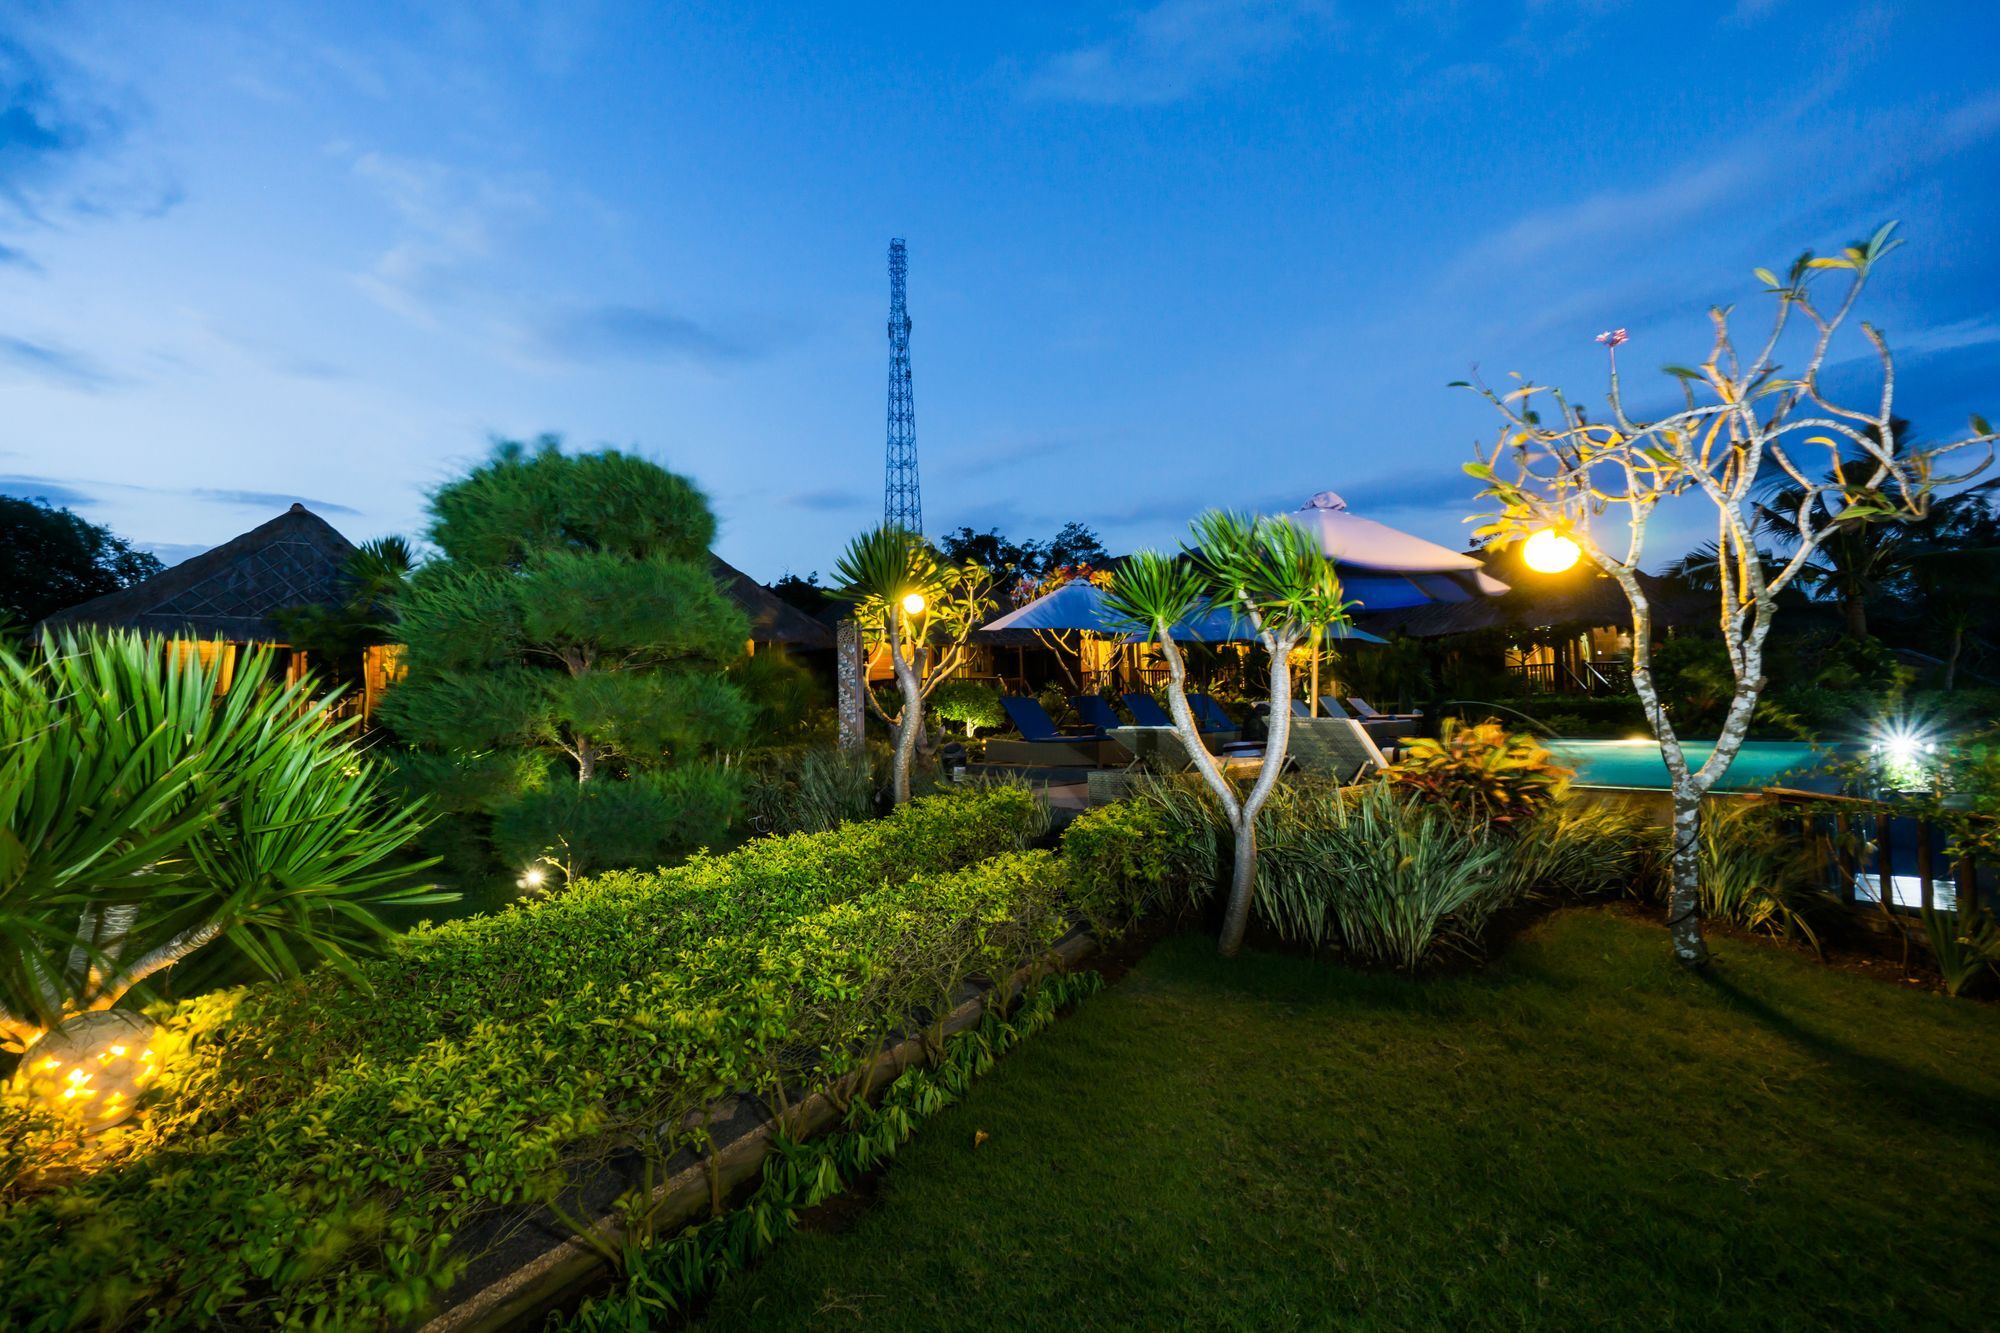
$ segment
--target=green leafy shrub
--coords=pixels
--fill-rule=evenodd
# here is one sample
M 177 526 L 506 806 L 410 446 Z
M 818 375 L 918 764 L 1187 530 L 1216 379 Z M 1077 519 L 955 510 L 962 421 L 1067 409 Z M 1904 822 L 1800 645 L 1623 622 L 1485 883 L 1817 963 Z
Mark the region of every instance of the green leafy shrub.
M 628 1245 L 620 1255 L 621 1283 L 612 1293 L 591 1299 L 559 1326 L 574 1333 L 651 1328 L 668 1322 L 730 1273 L 746 1266 L 798 1226 L 800 1209 L 816 1207 L 844 1190 L 854 1179 L 893 1157 L 923 1122 L 957 1101 L 1004 1054 L 1054 1021 L 1058 1010 L 1102 989 L 1102 978 L 1094 971 L 1052 977 L 1028 990 L 1009 1011 L 989 1010 L 978 1028 L 955 1035 L 932 1067 L 911 1068 L 899 1076 L 878 1105 L 857 1098 L 837 1132 L 802 1142 L 775 1136 L 754 1194 L 729 1214 L 688 1228 L 662 1243 Z
M 963 726 L 966 739 L 971 739 L 979 728 L 993 729 L 1007 725 L 998 691 L 979 682 L 966 680 L 948 680 L 939 685 L 930 696 L 927 707 L 940 720 Z
M 1463 821 L 1498 827 L 1517 827 L 1528 822 L 1560 796 L 1574 772 L 1554 762 L 1550 753 L 1534 736 L 1509 732 L 1498 722 L 1467 724 L 1447 717 L 1438 739 L 1416 738 L 1405 743 L 1401 759 L 1387 771 L 1390 782 L 1406 795 L 1439 803 Z
M 1194 829 L 1169 817 L 1169 810 L 1160 801 L 1140 798 L 1109 804 L 1078 816 L 1063 832 L 1061 851 L 1068 870 L 1070 900 L 1095 932 L 1107 936 L 1123 932 L 1146 910 L 1186 896 L 1190 880 L 1212 887 L 1216 862 L 1212 829 Z
M 662 873 L 617 872 L 582 881 L 560 896 L 412 933 L 353 980 L 323 970 L 288 985 L 263 984 L 190 1002 L 162 1015 L 188 1049 L 164 1074 L 150 1119 L 128 1128 L 79 1179 L 7 1200 L 0 1218 L 0 1305 L 15 1326 L 260 1325 L 374 1326 L 418 1319 L 470 1259 L 453 1244 L 475 1218 L 498 1207 L 553 1203 L 568 1171 L 619 1149 L 661 1157 L 707 1144 L 704 1108 L 714 1096 L 745 1087 L 778 1106 L 853 1069 L 893 1032 L 929 1030 L 967 977 L 1000 975 L 1043 952 L 1063 929 L 1062 862 L 1046 852 L 1014 852 L 1041 824 L 1032 796 L 1015 787 L 917 801 L 894 817 L 816 835 L 766 839 Z M 0 1144 L 31 1141 L 34 1128 L 0 1121 Z
M 1462 828 L 1444 812 L 1401 797 L 1394 789 L 1376 783 L 1353 795 L 1330 790 L 1291 806 L 1262 837 L 1269 871 L 1258 878 L 1259 913 L 1285 937 L 1315 946 L 1336 942 L 1350 957 L 1405 969 L 1416 969 L 1441 943 L 1473 947 L 1491 913 L 1511 900 L 1505 850 L 1490 839 L 1468 840 Z
M 542 863 L 559 867 L 561 883 L 606 866 L 658 866 L 675 864 L 696 851 L 726 846 L 741 799 L 741 774 L 714 763 L 691 763 L 683 767 L 634 773 L 624 781 L 580 783 L 567 773 L 555 775 L 544 785 L 521 792 L 494 814 L 492 843 L 505 864 L 526 867 Z

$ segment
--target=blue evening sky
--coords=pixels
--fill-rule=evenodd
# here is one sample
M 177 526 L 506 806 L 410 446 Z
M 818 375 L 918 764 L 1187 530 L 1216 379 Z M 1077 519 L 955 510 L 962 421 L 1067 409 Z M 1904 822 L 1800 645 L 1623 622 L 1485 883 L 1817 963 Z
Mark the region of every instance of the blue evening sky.
M 1886 265 L 1866 309 L 1901 351 L 1899 409 L 1936 437 L 2000 401 L 2000 5 L 1975 3 L 1309 3 L 1179 0 L 1123 5 L 452 3 L 6 3 L 0 38 L 0 491 L 47 495 L 175 558 L 232 536 L 300 497 L 354 538 L 421 529 L 424 493 L 480 456 L 491 436 L 545 432 L 638 450 L 696 478 L 714 499 L 724 555 L 761 578 L 828 567 L 842 541 L 881 514 L 887 239 L 909 238 L 917 421 L 927 529 L 995 525 L 1020 538 L 1085 520 L 1116 549 L 1173 542 L 1200 507 L 1287 508 L 1328 487 L 1368 514 L 1457 546 L 1472 490 L 1458 466 L 1493 425 L 1489 408 L 1445 384 L 1477 365 L 1600 391 L 1599 330 L 1628 326 L 1627 370 L 1700 359 L 1711 301 L 1763 316 L 1749 272 L 1901 220 L 1910 244 Z M 1690 513 L 1651 550 L 1657 563 L 1704 534 Z

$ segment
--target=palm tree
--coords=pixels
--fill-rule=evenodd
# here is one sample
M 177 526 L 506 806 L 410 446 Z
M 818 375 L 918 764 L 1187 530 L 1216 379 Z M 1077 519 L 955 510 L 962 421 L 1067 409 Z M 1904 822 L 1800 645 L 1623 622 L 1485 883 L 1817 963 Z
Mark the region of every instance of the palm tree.
M 1848 635 L 1858 639 L 1869 637 L 1868 604 L 1910 574 L 1914 564 L 1932 552 L 1935 534 L 1978 499 L 1974 491 L 1933 498 L 1923 519 L 1877 522 L 1870 516 L 1842 522 L 1841 514 L 1875 489 L 1876 461 L 1869 459 L 1844 459 L 1828 470 L 1823 487 L 1815 487 L 1810 499 L 1795 478 L 1772 482 L 1766 498 L 1756 504 L 1758 526 L 1780 559 L 1790 556 L 1796 548 L 1799 512 L 1806 507 L 1814 523 L 1832 525 L 1796 579 L 1801 589 L 1814 599 L 1837 603 Z M 1897 450 L 1909 449 L 1909 422 L 1895 417 L 1890 426 Z

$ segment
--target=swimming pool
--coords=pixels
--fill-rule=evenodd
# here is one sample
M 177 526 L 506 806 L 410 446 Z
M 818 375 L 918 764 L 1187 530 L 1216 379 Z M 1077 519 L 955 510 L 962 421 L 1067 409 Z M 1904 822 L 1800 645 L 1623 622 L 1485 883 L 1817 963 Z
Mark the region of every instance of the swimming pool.
M 1552 740 L 1545 743 L 1559 763 L 1576 770 L 1576 786 L 1666 790 L 1671 782 L 1656 740 L 1635 738 L 1627 740 Z M 1805 743 L 1745 741 L 1715 791 L 1744 791 L 1775 785 L 1800 785 L 1813 782 L 1812 771 L 1826 763 L 1827 754 Z M 1690 765 L 1699 768 L 1713 750 L 1714 742 L 1683 742 L 1683 749 Z

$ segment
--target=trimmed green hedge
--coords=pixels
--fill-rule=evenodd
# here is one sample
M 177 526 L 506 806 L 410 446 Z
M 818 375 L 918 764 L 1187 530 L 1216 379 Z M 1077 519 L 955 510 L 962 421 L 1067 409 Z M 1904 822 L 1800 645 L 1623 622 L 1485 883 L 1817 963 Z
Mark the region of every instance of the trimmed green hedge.
M 1015 787 L 920 801 L 889 819 L 755 844 L 665 872 L 605 874 L 542 903 L 414 932 L 354 980 L 324 971 L 289 986 L 260 985 L 184 1003 L 170 1017 L 189 1048 L 170 1068 L 149 1122 L 123 1135 L 105 1163 L 64 1187 L 15 1199 L 0 1217 L 0 1323 L 19 1328 L 236 1324 L 353 1327 L 420 1317 L 467 1262 L 453 1242 L 483 1212 L 553 1199 L 572 1168 L 624 1147 L 667 1153 L 705 1143 L 704 1109 L 713 1098 L 744 1088 L 781 1105 L 857 1067 L 891 1033 L 932 1023 L 967 978 L 999 974 L 1045 951 L 1065 929 L 1062 859 L 1020 849 L 1043 828 L 1035 797 Z

